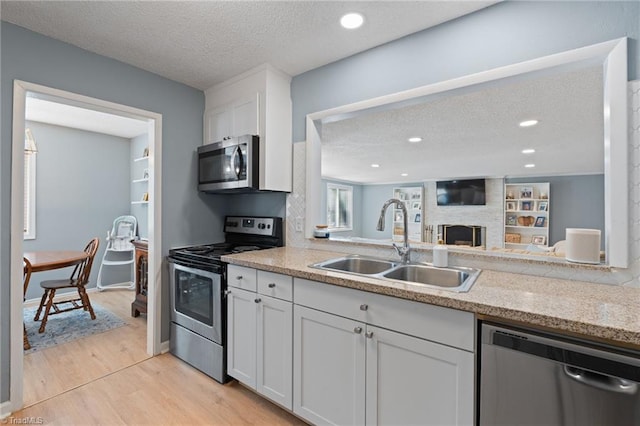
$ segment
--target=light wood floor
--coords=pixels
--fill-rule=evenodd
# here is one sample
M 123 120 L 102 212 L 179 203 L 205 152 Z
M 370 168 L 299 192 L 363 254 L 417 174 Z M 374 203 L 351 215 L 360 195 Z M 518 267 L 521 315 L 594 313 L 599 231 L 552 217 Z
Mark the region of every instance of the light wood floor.
M 134 297 L 134 291 L 113 289 L 102 292 L 89 292 L 90 302 L 99 304 L 114 313 L 126 322 L 125 326 L 27 354 L 24 358 L 24 403 L 25 407 L 54 396 L 135 364 L 149 357 L 146 352 L 146 318 L 143 314 L 137 318 L 130 317 L 131 303 Z
M 110 290 L 100 293 L 90 293 L 90 299 L 115 313 L 128 323 L 123 327 L 37 352 L 25 356 L 25 408 L 11 415 L 12 419 L 39 418 L 47 425 L 121 425 L 139 424 L 162 425 L 172 424 L 205 425 L 302 425 L 304 422 L 235 382 L 222 385 L 170 354 L 149 358 L 146 354 L 146 320 L 144 316 L 135 319 L 130 316 L 131 291 Z

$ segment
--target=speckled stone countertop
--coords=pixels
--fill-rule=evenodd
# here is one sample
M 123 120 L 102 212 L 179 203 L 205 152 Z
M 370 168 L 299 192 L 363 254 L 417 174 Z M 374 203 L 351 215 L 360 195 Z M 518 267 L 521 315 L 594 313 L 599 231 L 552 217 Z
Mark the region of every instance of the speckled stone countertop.
M 640 349 L 640 289 L 557 279 L 483 270 L 475 284 L 468 293 L 458 293 L 395 281 L 386 281 L 353 275 L 310 268 L 311 264 L 346 255 L 344 253 L 288 247 L 223 256 L 222 260 L 229 263 L 371 292 L 472 312 L 482 315 L 554 330 L 636 349 Z

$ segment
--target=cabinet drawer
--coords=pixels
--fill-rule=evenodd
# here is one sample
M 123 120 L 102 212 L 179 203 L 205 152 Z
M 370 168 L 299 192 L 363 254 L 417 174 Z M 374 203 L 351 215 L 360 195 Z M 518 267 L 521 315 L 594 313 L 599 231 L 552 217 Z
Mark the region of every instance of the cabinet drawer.
M 293 277 L 276 273 L 258 270 L 257 273 L 257 289 L 258 293 L 280 299 L 289 301 L 293 301 Z
M 257 291 L 257 277 L 256 270 L 252 268 L 245 267 L 234 265 L 228 265 L 227 274 L 228 285 L 231 286 L 244 289 L 250 291 Z
M 473 313 L 388 296 L 321 283 L 295 277 L 295 285 L 296 289 L 294 303 L 367 323 L 395 331 L 470 351 L 474 351 L 475 345 L 475 321 Z

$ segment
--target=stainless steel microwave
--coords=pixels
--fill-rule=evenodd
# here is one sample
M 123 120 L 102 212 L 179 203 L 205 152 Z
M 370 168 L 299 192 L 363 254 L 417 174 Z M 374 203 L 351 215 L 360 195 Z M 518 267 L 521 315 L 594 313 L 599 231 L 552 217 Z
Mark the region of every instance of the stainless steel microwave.
M 223 192 L 233 190 L 259 190 L 259 137 L 254 135 L 244 135 L 244 136 L 229 138 L 225 140 L 201 146 L 197 149 L 198 167 L 198 190 L 205 192 Z

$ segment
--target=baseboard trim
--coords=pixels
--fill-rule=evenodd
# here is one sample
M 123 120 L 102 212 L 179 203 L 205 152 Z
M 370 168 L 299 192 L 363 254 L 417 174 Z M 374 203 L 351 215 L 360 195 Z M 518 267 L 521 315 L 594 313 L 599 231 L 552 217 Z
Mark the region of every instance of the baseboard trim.
M 161 342 L 160 347 L 160 354 L 163 354 L 169 352 L 170 348 L 170 341 L 168 340 Z
M 12 406 L 11 401 L 6 401 L 1 403 L 0 404 L 0 419 L 4 419 L 6 418 L 12 413 L 11 408 Z

